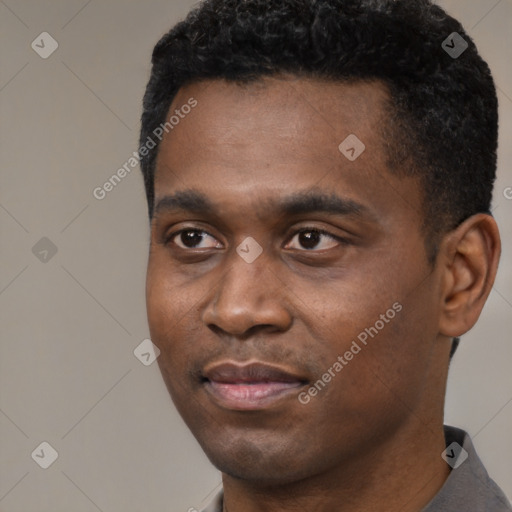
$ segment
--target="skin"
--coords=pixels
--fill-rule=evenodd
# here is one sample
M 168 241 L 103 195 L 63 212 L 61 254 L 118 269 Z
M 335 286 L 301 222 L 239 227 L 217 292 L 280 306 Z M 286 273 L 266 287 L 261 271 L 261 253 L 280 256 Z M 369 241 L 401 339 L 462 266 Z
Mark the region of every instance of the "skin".
M 243 86 L 218 80 L 191 84 L 179 90 L 169 112 L 195 98 L 199 105 L 161 141 L 155 179 L 155 204 L 178 191 L 193 189 L 206 195 L 215 207 L 215 213 L 160 209 L 152 220 L 147 282 L 147 306 L 151 337 L 160 350 L 159 367 L 176 407 L 214 465 L 222 472 L 226 511 L 418 511 L 429 502 L 443 484 L 450 470 L 439 454 L 444 450 L 443 410 L 451 337 L 463 334 L 476 322 L 494 280 L 500 249 L 497 225 L 489 215 L 476 215 L 443 237 L 434 267 L 428 261 L 422 231 L 421 190 L 416 180 L 399 178 L 389 171 L 381 133 L 387 90 L 379 82 L 342 84 L 281 75 Z M 234 411 L 221 406 L 206 391 L 200 375 L 206 365 L 223 360 L 258 361 L 277 364 L 309 381 L 303 388 L 261 411 Z M 316 211 L 284 216 L 278 202 L 292 193 L 306 191 L 332 193 L 361 205 L 361 212 L 342 215 Z M 297 399 L 350 348 L 352 341 L 398 301 L 403 307 L 307 405 Z M 353 163 L 342 155 L 337 146 L 352 133 L 367 147 Z M 250 265 L 235 250 L 250 235 L 264 250 Z M 322 235 L 310 245 L 297 232 L 304 228 L 317 228 L 344 239 L 344 243 Z M 169 236 L 184 228 L 204 231 L 191 249 L 181 235 Z

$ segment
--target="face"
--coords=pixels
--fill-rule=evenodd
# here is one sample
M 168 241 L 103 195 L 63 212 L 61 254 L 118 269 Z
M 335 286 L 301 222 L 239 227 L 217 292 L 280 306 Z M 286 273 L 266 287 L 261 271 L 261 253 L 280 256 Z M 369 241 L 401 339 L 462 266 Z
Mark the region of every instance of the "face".
M 440 279 L 427 261 L 424 238 L 420 230 L 422 220 L 420 188 L 415 181 L 396 177 L 387 168 L 383 134 L 386 89 L 378 83 L 341 84 L 282 77 L 245 85 L 214 81 L 193 84 L 179 90 L 168 115 L 194 100 L 198 103 L 167 134 L 160 145 L 155 181 L 155 205 L 147 279 L 147 309 L 152 340 L 162 352 L 157 362 L 176 407 L 212 462 L 227 475 L 261 482 L 284 483 L 329 471 L 360 456 L 413 423 L 428 418 L 441 395 L 437 351 Z M 339 145 L 352 133 L 365 145 L 351 139 L 340 150 Z

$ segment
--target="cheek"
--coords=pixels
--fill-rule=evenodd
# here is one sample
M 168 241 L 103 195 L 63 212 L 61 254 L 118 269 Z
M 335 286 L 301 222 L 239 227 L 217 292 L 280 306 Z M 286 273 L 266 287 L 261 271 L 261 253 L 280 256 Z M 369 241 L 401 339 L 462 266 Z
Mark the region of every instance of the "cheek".
M 364 347 L 365 341 L 390 330 L 389 326 L 396 322 L 400 314 L 397 310 L 401 307 L 397 302 L 400 294 L 394 290 L 392 285 L 380 286 L 368 272 L 354 274 L 347 273 L 338 277 L 330 275 L 314 284 L 297 279 L 289 285 L 294 292 L 291 297 L 295 299 L 295 314 L 313 336 L 308 336 L 317 343 L 317 348 L 322 352 L 341 355 L 350 348 L 351 342 L 358 339 Z M 313 358 L 318 351 L 311 352 Z
M 184 327 L 187 317 L 193 307 L 195 298 L 187 294 L 181 289 L 173 284 L 172 272 L 159 256 L 151 256 L 149 261 L 146 284 L 146 302 L 148 322 L 152 340 L 163 351 L 171 351 L 177 355 L 181 354 L 178 346 L 183 337 L 181 333 Z
M 316 361 L 320 371 L 316 378 L 321 379 L 326 372 L 329 383 L 311 401 L 317 400 L 320 414 L 322 407 L 327 407 L 344 421 L 348 415 L 363 427 L 365 422 L 387 417 L 392 421 L 405 414 L 418 403 L 428 374 L 430 354 L 436 337 L 435 322 L 435 300 L 432 283 L 417 270 L 415 276 L 405 268 L 401 272 L 389 265 L 387 274 L 379 271 L 372 274 L 368 271 L 340 281 L 327 281 L 320 286 L 317 294 L 309 295 L 307 313 L 303 318 L 315 341 L 308 351 Z
M 429 392 L 425 385 L 429 377 L 431 354 L 435 338 L 431 323 L 425 315 L 407 300 L 400 311 L 387 323 L 378 316 L 370 319 L 365 327 L 353 332 L 352 340 L 347 342 L 353 347 L 344 353 L 344 359 L 351 358 L 340 373 L 342 377 L 335 384 L 331 398 L 333 403 L 345 403 L 346 409 L 338 408 L 337 413 L 342 421 L 348 411 L 361 428 L 365 428 L 365 424 L 387 424 L 391 429 L 397 426 L 409 416 L 423 401 L 424 394 Z M 350 355 L 352 351 L 357 351 L 356 355 Z M 360 347 L 355 349 L 353 343 Z
M 161 350 L 157 361 L 163 380 L 173 401 L 179 410 L 181 405 L 186 402 L 187 386 L 186 373 L 194 354 L 189 351 L 194 347 L 194 343 L 187 343 L 188 338 L 186 329 L 187 313 L 190 309 L 183 297 L 170 286 L 165 274 L 155 265 L 149 265 L 148 270 L 146 293 L 147 312 L 150 335 L 152 342 Z

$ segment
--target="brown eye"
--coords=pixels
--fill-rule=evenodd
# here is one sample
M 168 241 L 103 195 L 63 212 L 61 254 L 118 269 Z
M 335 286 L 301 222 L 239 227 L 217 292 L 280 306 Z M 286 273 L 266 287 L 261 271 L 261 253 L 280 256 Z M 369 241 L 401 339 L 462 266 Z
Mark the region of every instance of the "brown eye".
M 168 241 L 174 243 L 179 247 L 183 249 L 210 248 L 214 248 L 218 246 L 214 237 L 202 230 L 192 229 L 184 229 L 175 233 L 174 233 L 169 237 Z M 204 243 L 208 245 L 199 245 Z
M 303 229 L 294 235 L 293 240 L 297 239 L 298 248 L 309 250 L 317 249 L 318 250 L 324 250 L 336 247 L 342 242 L 339 238 L 327 232 L 316 229 Z M 291 248 L 288 245 L 287 248 Z

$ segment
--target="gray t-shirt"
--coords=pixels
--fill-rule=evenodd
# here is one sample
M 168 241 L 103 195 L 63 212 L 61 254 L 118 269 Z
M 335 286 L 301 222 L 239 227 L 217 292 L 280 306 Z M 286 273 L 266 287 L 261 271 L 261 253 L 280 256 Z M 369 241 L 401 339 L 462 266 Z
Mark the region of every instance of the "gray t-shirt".
M 469 435 L 462 430 L 448 426 L 444 426 L 447 451 L 445 458 L 452 468 L 449 476 L 438 493 L 421 512 L 512 512 L 512 506 L 497 484 L 491 479 L 476 452 Z M 209 506 L 201 512 L 222 512 L 223 504 L 223 495 L 221 491 Z

